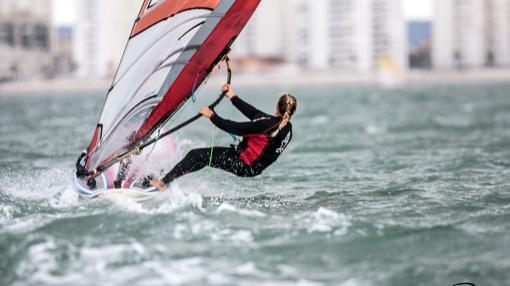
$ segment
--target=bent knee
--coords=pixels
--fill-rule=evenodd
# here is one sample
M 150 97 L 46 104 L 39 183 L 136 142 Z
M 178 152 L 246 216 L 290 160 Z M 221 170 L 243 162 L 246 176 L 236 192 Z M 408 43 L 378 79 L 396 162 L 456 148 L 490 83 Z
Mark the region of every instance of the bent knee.
M 190 158 L 195 158 L 203 154 L 206 154 L 208 151 L 208 149 L 192 149 L 187 153 L 185 157 Z

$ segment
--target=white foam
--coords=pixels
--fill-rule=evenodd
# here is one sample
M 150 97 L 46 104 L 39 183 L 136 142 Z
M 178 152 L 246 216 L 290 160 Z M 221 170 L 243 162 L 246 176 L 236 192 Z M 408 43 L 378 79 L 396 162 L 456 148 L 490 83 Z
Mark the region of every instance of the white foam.
M 248 274 L 251 275 L 258 273 L 258 271 L 254 263 L 253 262 L 249 262 L 236 267 L 235 271 L 237 274 L 248 275 Z
M 231 236 L 231 240 L 235 242 L 246 243 L 253 242 L 254 240 L 253 236 L 251 232 L 247 230 L 241 230 L 236 232 Z
M 80 200 L 78 193 L 70 188 L 59 193 L 50 199 L 49 202 L 50 206 L 54 208 L 59 209 L 66 208 L 70 206 L 73 206 L 79 203 L 79 198 Z
M 55 220 L 61 217 L 60 215 L 35 214 L 34 214 L 30 215 L 24 217 L 13 219 L 3 223 L 0 233 L 6 232 L 7 233 L 20 233 L 18 234 L 30 233 L 39 228 L 50 223 Z
M 251 210 L 239 209 L 227 203 L 222 203 L 218 209 L 215 211 L 218 213 L 226 213 L 230 212 L 231 213 L 235 213 L 239 214 L 243 216 L 252 217 L 257 217 L 262 218 L 268 216 L 264 213 L 256 210 Z
M 310 214 L 310 213 L 298 216 L 297 218 L 306 228 L 308 233 L 331 233 L 336 236 L 345 235 L 351 225 L 350 218 L 346 215 L 335 212 L 326 208 L 321 207 L 315 212 Z
M 44 241 L 40 243 L 30 246 L 26 255 L 17 268 L 16 271 L 18 277 L 25 277 L 24 281 L 17 285 L 24 285 L 28 284 L 32 285 L 61 285 L 72 284 L 72 281 L 79 281 L 81 274 L 76 273 L 72 275 L 59 276 L 52 274 L 59 270 L 56 253 L 59 247 L 53 238 L 44 237 Z
M 88 246 L 77 250 L 72 244 L 66 245 L 74 250 L 72 251 L 77 253 L 76 258 L 70 261 L 70 270 L 63 275 L 53 274 L 60 269 L 57 260 L 58 245 L 51 238 L 46 242 L 30 247 L 28 255 L 22 263 L 19 272 L 22 277 L 30 273 L 28 277 L 29 284 L 37 284 L 60 285 L 85 285 L 96 284 L 102 281 L 108 281 L 108 285 L 126 285 L 133 279 L 137 278 L 140 272 L 134 267 L 129 266 L 118 269 L 112 272 L 109 266 L 125 259 L 126 255 L 133 256 L 140 256 L 145 253 L 145 249 L 143 245 L 137 243 L 127 244 L 112 245 L 101 247 L 92 247 Z
M 235 284 L 232 278 L 226 275 L 219 273 L 213 273 L 215 272 L 211 273 L 207 276 L 207 285 L 231 285 Z
M 38 210 L 42 207 L 61 209 L 77 205 L 79 202 L 79 195 L 74 191 L 71 178 L 72 171 L 57 167 L 52 169 L 33 172 L 10 172 L 2 175 L 2 191 L 13 198 L 13 202 L 21 200 L 28 201 L 38 201 L 38 204 L 29 203 L 30 207 Z
M 386 130 L 385 128 L 374 125 L 368 125 L 365 129 L 365 133 L 369 134 L 370 135 L 374 135 L 381 134 L 386 132 Z
M 202 209 L 203 201 L 203 196 L 197 191 L 210 189 L 208 185 L 202 182 L 195 180 L 188 180 L 187 176 L 179 179 L 179 182 L 174 182 L 166 192 L 159 194 L 149 201 L 145 202 L 138 202 L 131 200 L 112 200 L 116 205 L 121 207 L 130 211 L 150 214 L 159 213 L 171 213 L 183 207 L 192 207 Z M 131 168 L 131 170 L 136 170 L 137 176 L 145 176 L 149 175 L 161 178 L 184 157 L 187 152 L 193 148 L 205 146 L 205 142 L 197 142 L 187 139 L 167 137 L 153 147 L 147 148 L 141 156 L 134 156 Z
M 215 232 L 211 234 L 211 239 L 214 241 L 229 241 L 234 243 L 238 245 L 242 245 L 253 242 L 254 240 L 252 233 L 248 230 L 240 230 L 222 229 L 222 230 Z
M 166 137 L 155 145 L 154 148 L 147 148 L 141 156 L 134 156 L 131 169 L 136 170 L 139 175 L 143 176 L 152 175 L 150 176 L 162 177 L 173 167 L 182 160 L 187 153 L 193 148 L 201 147 L 205 147 L 205 142 L 195 142 L 191 140 L 178 138 Z
M 371 282 L 363 280 L 356 278 L 352 278 L 345 281 L 338 285 L 343 286 L 372 286 L 375 285 Z
M 0 213 L 0 223 L 3 223 L 4 221 L 8 221 L 12 219 L 14 216 L 14 215 L 18 210 L 17 208 L 13 206 L 7 205 L 1 204 L 3 205 L 0 205 L 1 212 Z
M 62 168 L 55 168 L 53 169 L 35 172 L 23 172 L 19 173 L 11 172 L 3 175 L 2 182 L 2 188 L 6 194 L 18 198 L 29 200 L 41 200 L 50 198 L 71 187 L 69 180 L 71 174 L 69 171 Z
M 258 285 L 268 286 L 272 286 L 276 285 L 281 286 L 316 286 L 325 285 L 322 283 L 316 282 L 303 279 L 299 279 L 301 280 L 288 282 L 280 281 L 276 281 L 262 282 L 259 284 Z M 249 283 L 247 284 L 241 284 L 244 285 L 250 285 Z
M 137 202 L 133 200 L 125 199 L 117 199 L 113 198 L 111 201 L 115 203 L 116 205 L 129 211 L 148 214 L 161 214 L 172 213 L 185 207 L 191 207 L 199 209 L 202 209 L 203 201 L 203 197 L 197 193 L 184 191 L 177 183 L 173 183 L 167 191 L 155 195 L 153 199 L 142 202 Z
M 187 234 L 189 233 L 189 229 L 187 225 L 182 224 L 178 224 L 174 226 L 173 237 L 178 240 L 182 240 L 186 238 Z
M 475 103 L 467 103 L 462 106 L 463 111 L 467 113 L 471 113 L 475 111 L 476 106 Z
M 313 117 L 308 120 L 309 124 L 313 126 L 319 126 L 328 124 L 330 122 L 330 118 L 326 115 L 321 115 Z
M 175 260 L 169 261 L 163 266 L 161 262 L 146 262 L 141 266 L 152 270 L 160 276 L 152 282 L 157 285 L 174 285 L 193 284 L 200 285 L 199 281 L 206 279 L 209 272 L 204 266 L 203 258 L 193 257 L 180 260 Z M 151 280 L 145 282 L 151 285 Z M 165 283 L 160 283 L 162 279 Z

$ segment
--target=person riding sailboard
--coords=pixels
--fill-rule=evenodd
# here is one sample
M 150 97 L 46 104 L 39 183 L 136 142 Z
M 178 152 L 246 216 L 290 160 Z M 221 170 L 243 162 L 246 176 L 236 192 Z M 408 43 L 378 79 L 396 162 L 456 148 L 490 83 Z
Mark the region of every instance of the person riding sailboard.
M 259 175 L 268 167 L 275 162 L 287 147 L 292 139 L 292 125 L 290 121 L 297 108 L 297 100 L 292 94 L 282 94 L 277 104 L 275 114 L 271 115 L 261 111 L 244 101 L 232 91 L 230 84 L 226 84 L 223 88 L 223 92 L 237 109 L 251 121 L 247 122 L 235 122 L 223 118 L 208 107 L 201 108 L 200 114 L 209 119 L 218 128 L 228 133 L 243 137 L 243 141 L 237 146 L 204 148 L 191 150 L 163 179 L 153 179 L 149 184 L 163 192 L 171 182 L 184 175 L 198 171 L 208 166 L 226 171 L 241 177 L 254 177 Z
M 259 5 L 261 0 L 144 0 L 142 6 L 133 26 L 126 48 L 106 98 L 102 112 L 88 148 L 82 152 L 76 163 L 75 186 L 80 195 L 84 197 L 94 197 L 100 191 L 120 187 L 124 189 L 133 189 L 140 175 L 133 169 L 126 168 L 134 154 L 142 158 L 150 152 L 147 147 L 160 143 L 169 135 L 197 120 L 202 114 L 197 115 L 176 126 L 171 126 L 171 121 L 177 118 L 180 110 L 194 95 L 210 75 L 214 67 L 224 61 L 228 62 L 228 51 Z M 224 93 L 210 106 L 211 110 L 222 101 Z M 232 74 L 229 69 L 228 84 Z

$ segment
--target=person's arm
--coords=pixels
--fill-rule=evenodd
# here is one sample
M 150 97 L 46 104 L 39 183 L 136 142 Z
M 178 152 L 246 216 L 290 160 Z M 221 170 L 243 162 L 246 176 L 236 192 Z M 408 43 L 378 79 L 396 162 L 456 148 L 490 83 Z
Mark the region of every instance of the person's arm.
M 261 117 L 269 116 L 269 115 L 257 109 L 251 105 L 239 98 L 232 89 L 230 85 L 229 84 L 225 84 L 222 90 L 225 94 L 231 101 L 236 108 L 244 115 L 251 120 L 254 120 Z
M 210 118 L 211 122 L 216 126 L 222 130 L 229 133 L 239 136 L 244 136 L 252 134 L 259 134 L 265 132 L 274 127 L 278 124 L 277 119 L 269 117 L 267 119 L 263 119 L 251 122 L 237 122 L 225 119 L 214 113 Z
M 259 110 L 243 100 L 236 95 L 231 98 L 231 101 L 236 108 L 244 115 L 251 120 L 253 120 L 260 117 L 268 116 L 269 115 Z

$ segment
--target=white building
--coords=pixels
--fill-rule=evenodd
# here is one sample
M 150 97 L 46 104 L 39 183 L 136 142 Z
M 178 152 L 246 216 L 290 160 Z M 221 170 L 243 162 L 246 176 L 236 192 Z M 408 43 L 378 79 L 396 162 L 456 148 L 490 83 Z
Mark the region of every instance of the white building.
M 2 13 L 2 16 L 7 16 L 14 13 L 19 14 L 24 14 L 29 15 L 34 18 L 44 19 L 45 20 L 52 17 L 52 6 L 50 0 L 2 0 L 0 3 L 0 13 Z
M 134 22 L 141 7 L 142 1 L 138 0 L 110 0 L 106 1 L 98 0 L 78 0 L 77 27 L 76 25 L 75 36 L 74 55 L 77 66 L 77 76 L 83 78 L 112 78 L 121 59 L 126 44 Z
M 370 72 L 378 69 L 380 60 L 391 62 L 396 66 L 403 68 L 407 65 L 406 57 L 405 24 L 400 0 L 285 0 L 271 1 L 267 0 L 262 2 L 256 13 L 241 35 L 235 48 L 236 56 L 275 58 L 280 58 L 292 65 L 297 65 L 304 69 L 314 71 L 351 71 Z
M 2 0 L 0 3 L 0 81 L 21 78 L 31 78 L 52 77 L 52 45 L 51 4 L 50 0 Z
M 487 44 L 486 35 L 484 4 L 486 0 L 436 0 L 436 11 L 434 19 L 433 38 L 433 61 L 435 68 L 451 68 L 480 67 L 484 65 L 486 57 Z
M 508 67 L 510 64 L 510 0 L 487 0 L 486 7 L 488 9 L 487 13 L 488 25 L 486 29 L 488 34 L 488 46 L 489 52 L 488 57 L 488 65 Z
M 325 1 L 326 5 L 322 5 L 321 9 L 327 9 L 327 23 L 322 23 L 323 27 L 317 28 L 324 33 L 323 37 L 328 41 L 325 55 L 322 55 L 324 67 L 328 67 L 341 70 L 354 70 L 367 71 L 372 70 L 374 61 L 373 59 L 375 51 L 374 43 L 375 41 L 373 27 L 372 23 L 374 19 L 371 9 L 371 1 L 363 0 L 339 0 L 335 1 Z M 321 17 L 318 13 L 315 15 L 310 15 L 317 21 L 321 21 Z M 317 46 L 316 51 L 321 47 Z
M 376 65 L 376 69 L 398 69 L 400 71 L 407 69 L 408 64 L 407 53 L 408 55 L 406 32 L 406 23 L 403 12 L 402 1 L 396 0 L 372 0 L 372 33 L 373 55 L 372 60 Z
M 241 34 L 236 42 L 235 53 L 240 56 L 280 57 L 284 55 L 281 38 L 283 33 L 282 16 L 284 12 L 281 2 L 285 2 L 280 0 L 281 1 L 262 1 L 260 5 Z
M 311 2 L 304 0 L 298 0 L 296 11 L 298 17 L 298 21 L 295 32 L 298 36 L 297 39 L 298 43 L 297 60 L 298 65 L 308 70 L 323 70 L 329 68 L 330 43 L 329 32 L 330 16 L 328 12 L 328 0 L 318 0 Z
M 296 36 L 296 0 L 281 0 L 275 1 L 265 0 L 260 3 L 258 8 L 250 20 L 245 28 L 241 33 L 235 43 L 232 53 L 233 58 L 237 60 L 252 59 L 256 59 L 260 65 L 261 61 L 272 62 L 295 62 L 297 57 Z
M 436 11 L 434 19 L 433 38 L 433 63 L 435 68 L 444 69 L 479 68 L 489 66 L 508 66 L 510 62 L 510 0 L 436 0 Z
M 233 51 L 233 59 L 255 59 L 254 67 L 257 63 L 268 64 L 286 62 L 288 66 L 298 66 L 305 70 L 320 71 L 372 72 L 379 69 L 382 61 L 403 70 L 407 65 L 405 25 L 401 0 L 263 0 L 249 23 L 236 42 Z M 82 77 L 98 76 L 103 77 L 112 75 L 119 61 L 131 27 L 139 8 L 140 1 L 134 0 L 79 0 L 79 18 L 75 36 L 75 55 L 78 66 L 78 75 Z M 122 11 L 113 14 L 108 11 Z
M 314 1 L 300 0 L 298 11 L 301 25 L 298 29 L 298 41 L 300 46 L 298 60 L 299 64 L 310 70 L 326 71 L 369 72 L 379 69 L 381 60 L 403 69 L 407 66 L 406 56 L 405 23 L 402 7 L 400 0 L 318 0 Z

